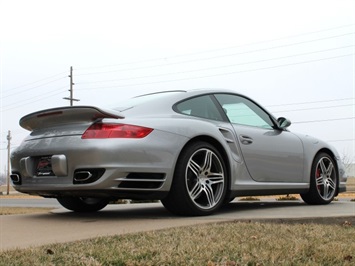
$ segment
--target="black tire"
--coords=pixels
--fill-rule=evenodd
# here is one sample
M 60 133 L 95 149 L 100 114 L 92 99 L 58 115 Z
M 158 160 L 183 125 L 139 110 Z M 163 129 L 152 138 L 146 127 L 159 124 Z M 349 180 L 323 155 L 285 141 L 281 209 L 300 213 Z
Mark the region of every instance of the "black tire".
M 57 198 L 57 201 L 64 207 L 75 212 L 95 212 L 100 210 L 107 206 L 110 200 L 103 198 L 73 197 L 60 197 L 62 198 Z
M 196 216 L 209 215 L 218 209 L 224 202 L 228 184 L 227 171 L 222 157 L 217 149 L 212 145 L 205 142 L 199 141 L 191 144 L 182 151 L 177 162 L 174 174 L 172 185 L 168 196 L 162 200 L 163 205 L 171 212 L 175 214 Z
M 338 189 L 338 178 L 335 164 L 333 158 L 329 154 L 325 153 L 319 153 L 315 158 L 312 165 L 310 181 L 310 188 L 308 192 L 304 194 L 301 194 L 301 198 L 308 204 L 315 205 L 320 205 L 329 204 L 334 198 Z

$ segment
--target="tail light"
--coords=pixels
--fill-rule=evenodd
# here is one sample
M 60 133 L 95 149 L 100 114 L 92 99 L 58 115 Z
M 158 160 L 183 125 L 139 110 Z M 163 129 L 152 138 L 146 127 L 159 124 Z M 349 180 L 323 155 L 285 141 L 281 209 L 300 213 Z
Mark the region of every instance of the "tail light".
M 85 132 L 82 136 L 82 139 L 93 139 L 114 138 L 144 138 L 153 131 L 153 129 L 134 125 L 122 124 L 95 123 L 90 126 Z

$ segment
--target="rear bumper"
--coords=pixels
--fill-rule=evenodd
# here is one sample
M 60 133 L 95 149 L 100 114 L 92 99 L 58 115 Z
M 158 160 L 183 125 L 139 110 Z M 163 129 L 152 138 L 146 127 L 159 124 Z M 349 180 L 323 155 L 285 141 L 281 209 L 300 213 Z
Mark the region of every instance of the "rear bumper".
M 187 139 L 180 136 L 156 130 L 146 138 L 140 140 L 128 139 L 98 139 L 82 140 L 80 136 L 70 136 L 26 141 L 12 153 L 11 159 L 14 188 L 20 192 L 48 197 L 69 196 L 92 196 L 123 198 L 161 198 L 169 191 L 177 158 Z M 53 173 L 46 176 L 38 176 L 37 168 L 39 160 L 44 156 L 51 158 Z M 98 172 L 97 176 L 92 175 L 94 171 Z M 75 177 L 79 177 L 83 179 L 78 181 Z M 85 178 L 90 175 L 92 176 L 87 180 Z

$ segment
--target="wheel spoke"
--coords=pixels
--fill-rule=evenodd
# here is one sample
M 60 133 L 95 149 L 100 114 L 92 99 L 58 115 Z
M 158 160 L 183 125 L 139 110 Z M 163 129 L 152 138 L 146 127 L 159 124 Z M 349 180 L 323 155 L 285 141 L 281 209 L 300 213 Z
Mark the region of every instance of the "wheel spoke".
M 202 186 L 200 182 L 196 182 L 195 186 L 189 191 L 190 196 L 192 200 L 194 200 L 199 197 L 202 192 L 203 191 Z
M 204 186 L 204 191 L 206 195 L 208 203 L 209 208 L 210 207 L 214 206 L 214 205 L 216 201 L 215 202 L 215 197 L 213 189 L 211 185 L 210 184 L 206 184 L 206 186 Z
M 326 171 L 327 176 L 331 176 L 333 171 L 334 166 L 332 165 L 334 164 L 330 163 Z
M 323 186 L 325 184 L 324 181 L 322 174 L 321 176 L 317 177 L 316 180 L 316 185 L 319 186 Z
M 329 187 L 333 190 L 334 190 L 336 189 L 336 185 L 332 179 L 330 178 L 327 179 L 328 183 L 327 181 Z
M 224 177 L 223 173 L 210 173 L 208 176 L 209 181 L 210 179 L 211 184 L 216 184 L 225 182 L 224 181 Z
M 319 163 L 321 170 L 321 175 L 326 174 L 327 173 L 327 169 L 324 162 L 324 159 L 322 159 L 322 161 L 321 159 Z
M 206 152 L 203 166 L 201 168 L 202 171 L 210 171 L 212 164 L 212 160 L 213 162 L 212 158 L 213 154 L 212 151 L 208 150 Z
M 323 187 L 323 198 L 327 198 L 328 192 L 329 192 L 329 188 L 327 184 L 326 183 Z
M 198 177 L 201 171 L 201 167 L 194 161 L 191 159 L 189 162 L 188 166 L 190 169 L 194 174 L 194 175 Z

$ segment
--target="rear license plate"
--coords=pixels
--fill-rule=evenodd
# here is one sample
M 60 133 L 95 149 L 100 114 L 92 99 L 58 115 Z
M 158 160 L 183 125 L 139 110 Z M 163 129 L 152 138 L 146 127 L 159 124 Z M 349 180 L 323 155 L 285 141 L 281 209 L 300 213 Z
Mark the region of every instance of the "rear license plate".
M 37 165 L 36 174 L 38 176 L 54 176 L 54 172 L 52 170 L 51 160 L 51 156 L 45 156 L 40 158 Z

